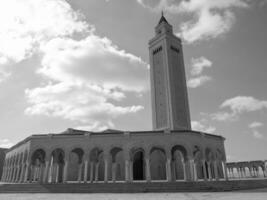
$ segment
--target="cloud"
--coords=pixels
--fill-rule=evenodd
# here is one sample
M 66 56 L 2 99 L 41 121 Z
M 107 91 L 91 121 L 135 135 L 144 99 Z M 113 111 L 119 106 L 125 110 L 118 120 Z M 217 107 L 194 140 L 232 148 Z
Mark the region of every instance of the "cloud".
M 267 109 L 267 101 L 261 100 L 259 100 L 253 97 L 249 96 L 238 96 L 233 98 L 225 100 L 220 106 L 220 109 L 230 109 L 230 113 L 229 111 L 221 111 L 217 113 L 212 114 L 212 118 L 215 120 L 221 121 L 232 120 L 237 120 L 241 114 L 249 112 L 258 111 L 263 109 Z
M 192 130 L 200 131 L 201 132 L 214 133 L 216 130 L 216 128 L 212 126 L 205 125 L 203 122 L 203 120 L 201 121 L 191 121 Z
M 262 127 L 264 124 L 260 122 L 251 122 L 253 123 L 249 124 L 249 128 L 255 128 Z
M 14 144 L 11 142 L 9 141 L 11 140 L 5 139 L 0 139 L 0 148 L 9 148 L 13 146 Z
M 262 139 L 263 137 L 263 136 L 260 132 L 256 130 L 252 130 L 253 136 L 257 139 Z
M 9 0 L 1 2 L 0 13 L 0 56 L 0 64 L 14 62 L 19 62 L 32 56 L 37 51 L 40 44 L 55 37 L 71 36 L 72 34 L 91 30 L 89 26 L 83 21 L 83 17 L 80 13 L 73 11 L 69 4 L 63 0 Z
M 235 15 L 232 8 L 245 8 L 249 7 L 248 3 L 244 0 L 184 0 L 180 1 L 170 0 L 160 0 L 156 1 L 148 0 L 138 0 L 136 1 L 144 7 L 156 12 L 164 10 L 173 14 L 186 14 L 193 17 L 191 19 L 181 24 L 181 32 L 176 34 L 183 36 L 181 37 L 189 43 L 190 43 L 202 40 L 206 40 L 211 38 L 215 38 L 225 33 L 229 32 L 235 21 Z
M 93 29 L 86 29 L 79 31 L 83 37 L 75 38 L 68 35 L 51 38 L 45 42 L 40 43 L 39 47 L 39 51 L 41 55 L 41 67 L 37 70 L 37 74 L 41 76 L 44 80 L 41 86 L 33 88 L 29 88 L 24 91 L 29 105 L 25 110 L 25 114 L 30 115 L 43 115 L 62 118 L 70 121 L 78 122 L 77 127 L 95 130 L 100 130 L 114 127 L 113 120 L 120 116 L 138 112 L 143 109 L 143 105 L 136 105 L 132 103 L 128 105 L 126 100 L 130 93 L 140 97 L 144 93 L 149 90 L 149 86 L 148 79 L 149 75 L 148 64 L 138 57 L 119 48 L 110 39 L 97 36 Z M 86 27 L 93 27 L 93 25 L 81 23 Z M 80 20 L 76 22 L 80 25 Z
M 147 78 L 149 73 L 147 64 L 141 60 L 141 58 L 121 50 L 116 46 L 107 38 L 101 38 L 93 34 L 89 34 L 86 38 L 79 41 L 69 38 L 57 38 L 50 41 L 40 48 L 44 54 L 42 61 L 42 68 L 37 72 L 56 81 L 73 82 L 79 82 L 98 85 L 106 89 L 112 89 L 119 92 L 119 90 L 141 92 L 149 89 Z
M 258 130 L 258 128 L 262 127 L 264 124 L 260 122 L 255 122 L 257 121 L 253 122 L 248 126 L 252 131 L 253 136 L 257 139 L 259 139 L 263 138 L 263 134 L 261 134 Z
M 191 70 L 190 72 L 192 76 L 196 76 L 201 74 L 203 72 L 204 68 L 211 68 L 213 63 L 211 61 L 204 57 L 200 57 L 198 58 L 192 58 L 191 62 L 192 64 Z
M 6 70 L 7 69 L 1 68 L 1 67 L 0 65 L 0 83 L 7 79 L 7 78 L 12 74 Z M 1 62 L 0 64 L 1 65 Z
M 208 76 L 202 75 L 204 76 L 202 76 L 191 78 L 187 81 L 187 84 L 189 88 L 196 88 L 203 85 L 205 83 L 212 80 L 212 78 Z

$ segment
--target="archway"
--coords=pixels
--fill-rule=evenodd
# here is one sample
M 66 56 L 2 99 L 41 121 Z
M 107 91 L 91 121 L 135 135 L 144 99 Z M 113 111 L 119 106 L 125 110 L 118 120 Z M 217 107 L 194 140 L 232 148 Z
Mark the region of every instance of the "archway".
M 81 181 L 83 173 L 83 165 L 82 167 L 84 151 L 80 148 L 75 148 L 70 152 L 69 159 L 69 164 L 68 169 L 69 167 L 68 174 L 68 181 Z
M 166 180 L 166 155 L 164 149 L 155 147 L 151 149 L 150 154 L 150 167 L 151 179 L 154 180 Z
M 90 180 L 93 181 L 103 181 L 104 179 L 104 165 L 103 150 L 102 150 L 98 148 L 94 148 L 90 153 L 90 163 L 91 161 L 90 170 Z
M 199 147 L 195 146 L 195 149 L 193 153 L 194 157 L 194 168 L 196 169 L 194 169 L 196 176 L 197 179 L 204 179 L 204 169 L 202 161 L 203 158 L 200 150 Z
M 51 161 L 52 165 L 50 166 L 50 170 L 49 181 L 52 182 L 59 183 L 63 182 L 63 173 L 65 162 L 64 163 L 65 154 L 63 150 L 59 148 L 53 150 L 51 155 L 52 163 Z
M 42 179 L 43 173 L 45 162 L 46 153 L 45 152 L 43 149 L 37 149 L 32 155 L 31 160 L 31 164 L 32 166 L 30 175 L 30 179 L 33 181 L 41 181 Z
M 145 178 L 145 168 L 144 155 L 144 151 L 142 150 L 137 150 L 133 155 L 133 180 L 144 180 Z
M 111 175 L 111 179 L 114 181 L 121 181 L 125 179 L 125 168 L 124 159 L 123 150 L 121 148 L 115 147 L 110 152 L 111 156 L 112 160 L 111 158 L 112 165 L 110 171 L 112 173 L 108 173 Z
M 185 180 L 187 179 L 187 175 L 188 173 L 186 168 L 187 158 L 187 153 L 186 148 L 180 145 L 176 145 L 171 149 L 172 161 L 172 176 L 174 180 Z
M 210 148 L 206 148 L 205 152 L 206 162 L 205 161 L 206 170 L 207 178 L 211 180 L 213 178 L 215 178 L 214 165 L 214 156 Z

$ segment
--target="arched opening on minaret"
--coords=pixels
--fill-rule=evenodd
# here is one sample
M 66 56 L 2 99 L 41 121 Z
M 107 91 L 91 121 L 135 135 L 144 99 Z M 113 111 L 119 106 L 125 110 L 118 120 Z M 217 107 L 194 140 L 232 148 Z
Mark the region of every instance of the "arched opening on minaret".
M 143 151 L 140 150 L 136 152 L 135 153 L 133 157 L 133 180 L 144 180 L 144 174 L 145 176 L 144 170 L 145 166 L 144 168 L 144 155 Z

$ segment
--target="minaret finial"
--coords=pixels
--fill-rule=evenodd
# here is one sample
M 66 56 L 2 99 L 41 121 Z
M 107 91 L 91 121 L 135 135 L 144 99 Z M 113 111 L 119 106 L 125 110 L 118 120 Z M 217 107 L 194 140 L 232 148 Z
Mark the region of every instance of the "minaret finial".
M 164 11 L 162 9 L 161 14 L 163 17 L 164 15 Z

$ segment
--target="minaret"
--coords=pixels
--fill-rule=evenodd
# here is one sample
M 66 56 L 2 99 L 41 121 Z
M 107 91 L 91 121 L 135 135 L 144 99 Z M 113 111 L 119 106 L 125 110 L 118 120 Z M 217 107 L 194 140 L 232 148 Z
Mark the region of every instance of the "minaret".
M 191 130 L 190 115 L 186 82 L 182 45 L 181 39 L 174 35 L 172 27 L 168 22 L 162 13 L 161 19 L 155 29 L 155 37 L 149 41 L 150 65 L 151 93 L 152 107 L 153 129 L 156 130 L 168 129 L 175 130 Z

